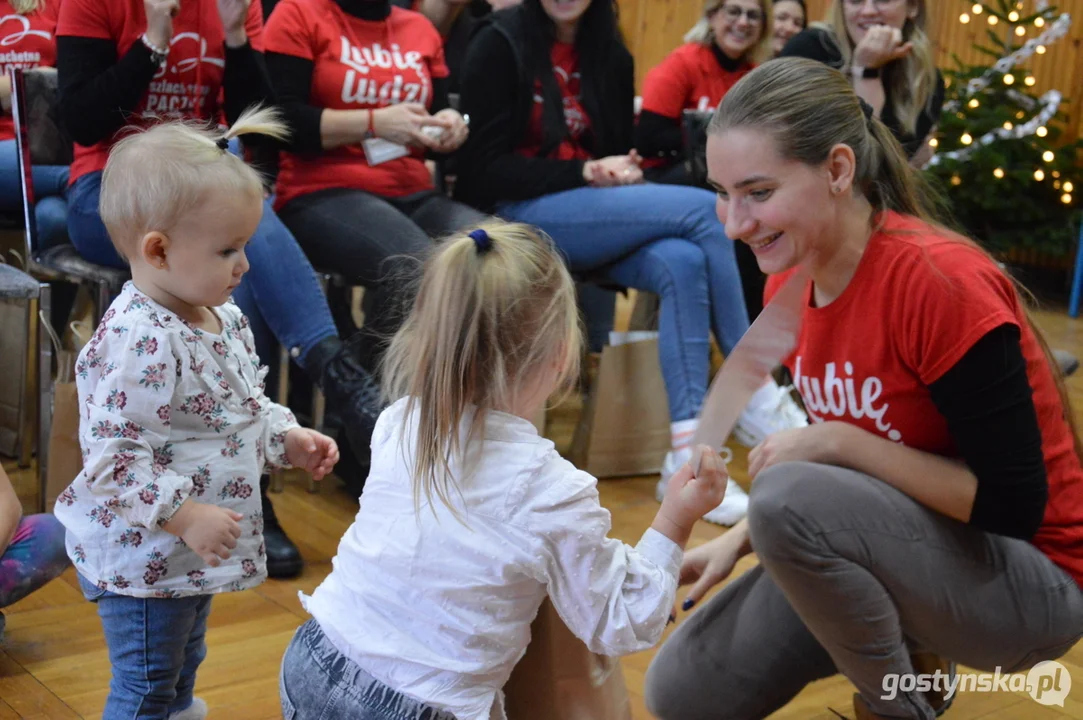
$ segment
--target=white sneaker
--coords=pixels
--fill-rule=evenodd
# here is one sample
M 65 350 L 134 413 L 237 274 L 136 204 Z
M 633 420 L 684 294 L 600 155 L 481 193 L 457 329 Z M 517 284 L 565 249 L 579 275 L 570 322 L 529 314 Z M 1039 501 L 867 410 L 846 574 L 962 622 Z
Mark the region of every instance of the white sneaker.
M 706 521 L 728 527 L 734 525 L 746 516 L 749 500 L 748 495 L 731 477 L 728 481 L 723 501 L 720 505 L 703 516 Z M 670 477 L 692 457 L 691 447 L 668 452 L 663 463 L 661 478 L 656 487 L 656 498 L 659 502 L 663 500 Z M 733 456 L 728 448 L 723 448 L 721 455 L 728 465 Z
M 184 710 L 169 715 L 168 720 L 205 720 L 208 713 L 208 707 L 202 698 L 193 698 L 192 704 Z
M 770 435 L 779 431 L 810 425 L 807 416 L 790 395 L 793 386 L 781 387 L 772 382 L 759 390 L 741 414 L 734 429 L 734 437 L 746 447 L 754 448 Z

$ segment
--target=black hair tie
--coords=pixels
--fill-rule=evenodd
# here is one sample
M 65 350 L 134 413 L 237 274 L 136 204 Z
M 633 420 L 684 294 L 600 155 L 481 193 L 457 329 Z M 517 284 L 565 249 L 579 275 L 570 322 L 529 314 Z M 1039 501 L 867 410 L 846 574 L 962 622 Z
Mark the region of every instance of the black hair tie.
M 862 98 L 858 97 L 859 104 L 867 122 L 871 122 L 875 113 L 874 108 L 866 101 Z
M 219 138 L 216 142 L 217 147 L 223 151 L 228 150 L 229 142 L 229 138 L 223 136 L 223 137 Z

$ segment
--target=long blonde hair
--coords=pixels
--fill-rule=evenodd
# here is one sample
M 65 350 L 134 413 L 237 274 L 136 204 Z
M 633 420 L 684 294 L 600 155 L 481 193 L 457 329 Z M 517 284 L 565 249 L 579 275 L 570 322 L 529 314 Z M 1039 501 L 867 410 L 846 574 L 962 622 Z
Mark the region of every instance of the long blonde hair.
M 43 9 L 45 5 L 45 0 L 11 0 L 11 5 L 14 11 L 20 15 L 28 15 Z
M 925 31 L 927 13 L 925 0 L 905 0 L 908 4 L 913 3 L 917 11 L 914 17 L 907 19 L 902 29 L 903 41 L 912 43 L 912 50 L 904 57 L 885 66 L 885 89 L 892 102 L 894 113 L 902 128 L 909 133 L 915 133 L 919 116 L 932 100 L 937 79 L 936 65 L 931 42 Z M 847 0 L 833 0 L 823 21 L 811 25 L 829 31 L 835 39 L 842 58 L 844 72 L 848 77 L 855 45 L 846 28 L 843 4 Z
M 771 41 L 773 34 L 773 14 L 770 0 L 757 0 L 764 17 L 761 26 L 761 35 L 755 44 L 745 52 L 743 60 L 753 63 L 760 63 L 764 62 L 772 57 Z M 713 32 L 710 25 L 710 20 L 713 15 L 721 10 L 726 0 L 706 0 L 701 19 L 684 35 L 684 42 L 693 43 L 709 46 L 714 42 Z
M 581 339 L 574 284 L 553 241 L 529 225 L 491 221 L 446 239 L 425 263 L 414 305 L 404 324 L 392 339 L 382 361 L 385 395 L 391 400 L 408 397 L 401 433 L 405 440 L 411 415 L 418 413 L 418 427 L 413 436 L 412 479 L 416 512 L 424 501 L 432 505 L 434 496 L 455 513 L 451 496 L 460 489 L 451 469 L 452 460 L 466 458 L 466 445 L 479 439 L 488 410 L 511 412 L 536 385 L 541 370 L 558 366 L 557 385 L 567 391 L 578 374 Z M 465 441 L 460 437 L 460 424 L 472 407 L 476 408 Z
M 727 92 L 708 126 L 707 135 L 718 135 L 732 129 L 746 128 L 769 134 L 782 158 L 817 167 L 826 162 L 835 145 L 844 144 L 853 150 L 856 160 L 854 185 L 878 213 L 886 210 L 916 217 L 943 230 L 945 235 L 982 253 L 1011 280 L 1028 323 L 1047 359 L 1075 445 L 1077 457 L 1083 462 L 1083 447 L 1062 375 L 1043 334 L 1034 322 L 1025 299 L 1030 294 L 1006 272 L 974 241 L 944 227 L 938 221 L 938 198 L 921 174 L 911 168 L 902 147 L 888 128 L 876 117 L 866 118 L 860 101 L 846 77 L 824 64 L 803 58 L 789 57 L 774 60 L 753 70 Z
M 263 183 L 259 173 L 225 148 L 229 140 L 245 135 L 261 135 L 283 140 L 288 136 L 288 130 L 277 109 L 253 107 L 246 110 L 231 127 L 224 131 L 194 120 L 180 120 L 158 123 L 144 130 L 135 128 L 112 147 L 103 173 L 99 206 L 100 215 L 118 252 L 124 257 L 140 238 L 151 231 L 168 232 L 185 216 L 198 210 L 209 194 L 240 190 L 261 198 Z

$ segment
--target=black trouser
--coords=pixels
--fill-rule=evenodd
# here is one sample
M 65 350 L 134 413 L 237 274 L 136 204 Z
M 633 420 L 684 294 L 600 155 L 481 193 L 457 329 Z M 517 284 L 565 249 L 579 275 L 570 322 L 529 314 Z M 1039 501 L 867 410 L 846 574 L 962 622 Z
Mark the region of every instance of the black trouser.
M 432 190 L 396 198 L 385 198 L 355 189 L 330 189 L 301 196 L 290 202 L 279 213 L 280 218 L 293 234 L 316 269 L 343 275 L 349 281 L 365 287 L 365 334 L 369 341 L 362 344 L 363 361 L 372 369 L 382 348 L 402 323 L 404 304 L 424 257 L 437 239 L 485 220 L 485 215 Z

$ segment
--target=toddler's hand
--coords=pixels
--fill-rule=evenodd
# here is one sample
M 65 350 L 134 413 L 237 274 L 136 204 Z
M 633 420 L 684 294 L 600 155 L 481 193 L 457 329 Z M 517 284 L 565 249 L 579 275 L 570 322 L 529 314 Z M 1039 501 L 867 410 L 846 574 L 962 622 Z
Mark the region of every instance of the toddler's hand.
M 311 473 L 314 479 L 318 481 L 330 473 L 339 459 L 339 451 L 337 445 L 333 439 L 314 430 L 303 428 L 295 428 L 287 433 L 285 440 L 285 450 L 287 459 L 292 466 L 304 469 Z
M 162 525 L 163 529 L 179 537 L 211 567 L 217 567 L 221 561 L 230 558 L 232 549 L 236 548 L 241 531 L 238 521 L 243 517 L 240 513 L 214 505 L 199 503 L 189 499 L 185 501 L 169 520 Z
M 702 446 L 696 448 L 696 456 L 701 455 L 698 471 L 694 465 L 695 458 L 675 473 L 669 481 L 659 514 L 677 527 L 689 530 L 703 515 L 717 507 L 723 500 L 728 479 L 724 462 L 718 454 L 708 447 Z

